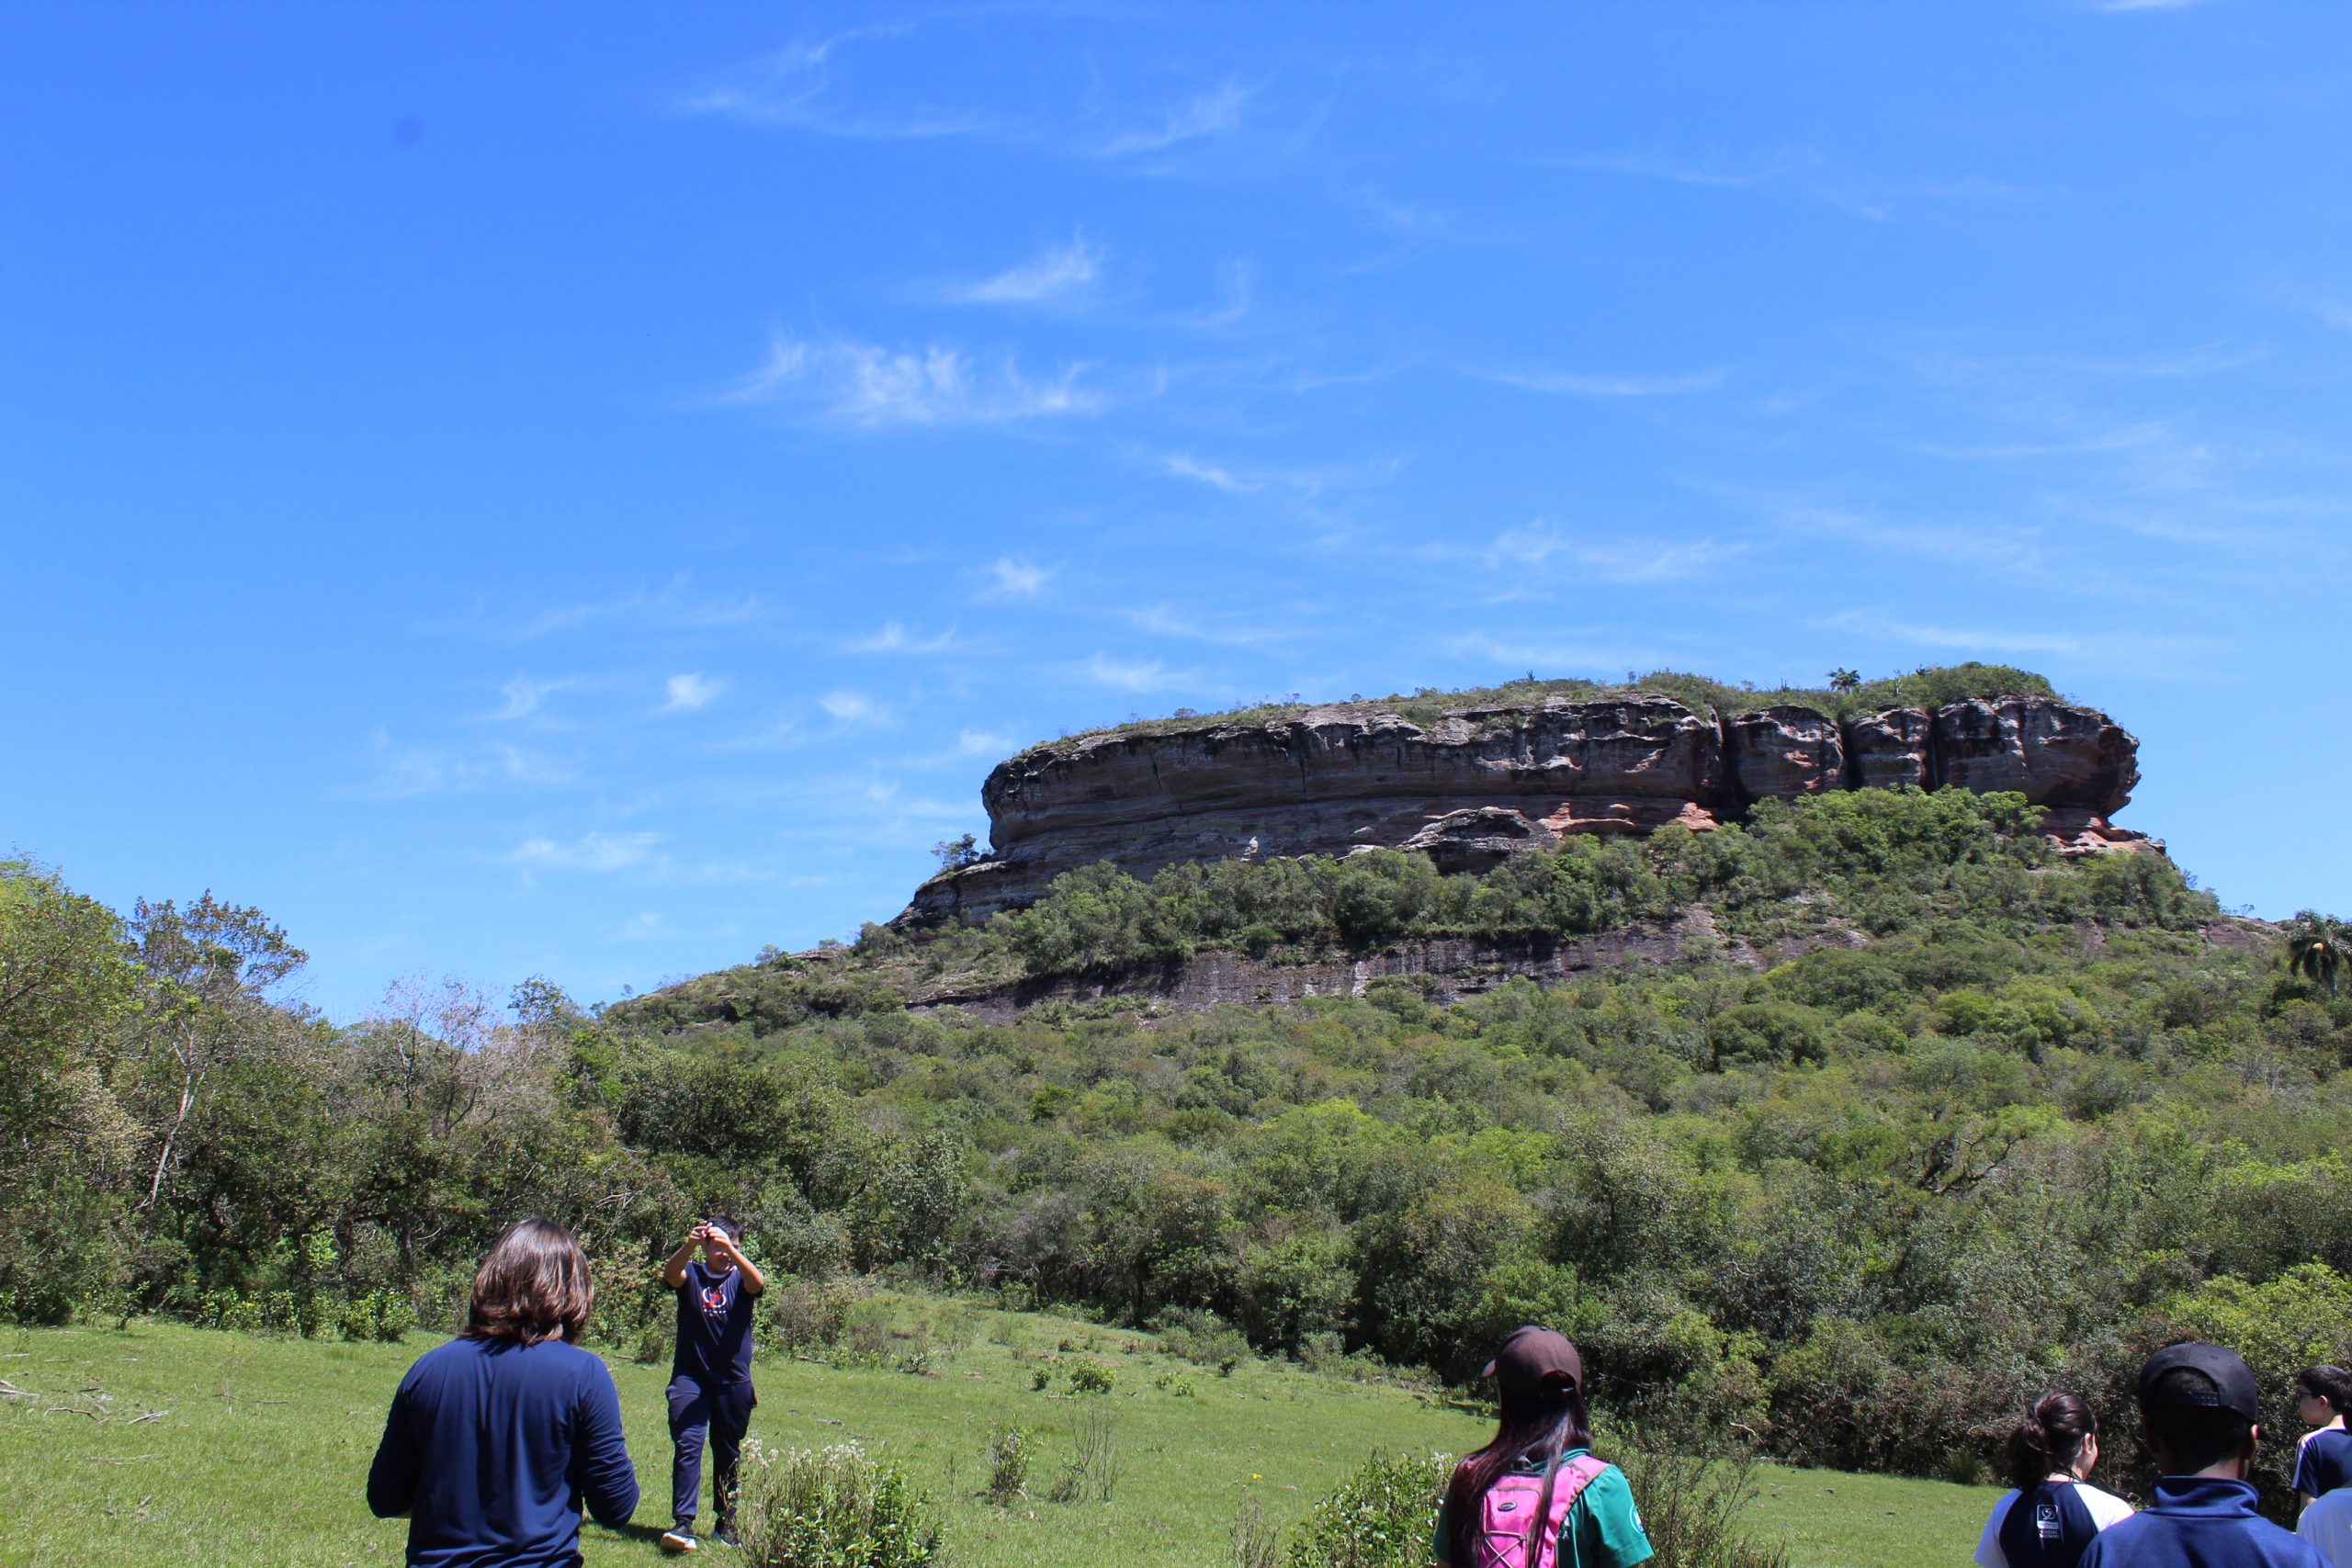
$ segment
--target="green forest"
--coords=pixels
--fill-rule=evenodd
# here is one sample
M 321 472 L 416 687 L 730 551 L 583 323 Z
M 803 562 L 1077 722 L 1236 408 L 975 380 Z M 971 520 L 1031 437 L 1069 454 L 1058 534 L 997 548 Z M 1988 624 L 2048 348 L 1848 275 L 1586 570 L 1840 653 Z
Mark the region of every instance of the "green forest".
M 2279 929 L 2231 916 L 2157 854 L 2057 858 L 2022 797 L 1871 790 L 1759 805 L 1745 825 L 1529 851 L 1478 876 L 1444 877 L 1415 855 L 1069 874 L 1033 908 L 923 937 L 870 926 L 854 942 L 758 962 L 594 1010 L 535 980 L 497 999 L 458 985 L 398 987 L 372 1018 L 339 1027 L 283 998 L 305 955 L 265 914 L 212 897 L 110 910 L 31 860 L 0 865 L 0 1314 L 28 1323 L 151 1314 L 213 1325 L 372 1339 L 452 1320 L 479 1253 L 507 1220 L 539 1212 L 583 1234 L 602 1282 L 596 1334 L 627 1349 L 662 1332 L 651 1265 L 699 1212 L 731 1210 L 779 1280 L 768 1329 L 788 1349 L 839 1341 L 854 1280 L 1158 1328 L 1210 1362 L 1253 1348 L 1341 1374 L 1465 1382 L 1510 1326 L 1547 1320 L 1584 1345 L 1602 1409 L 1699 1447 L 1740 1435 L 1798 1462 L 1975 1479 L 2027 1395 L 2075 1385 L 2115 1411 L 2146 1348 L 2191 1330 L 2243 1348 L 2282 1404 L 2294 1366 L 2352 1350 L 2352 1207 L 2345 1203 L 2352 1001 L 2335 994 L 2346 937 L 2316 915 Z M 1678 918 L 1708 909 L 1722 950 L 1593 972 L 1546 989 L 1515 979 L 1446 1009 L 1410 978 L 1377 981 L 1362 997 L 1178 1013 L 1136 992 L 1197 953 L 1224 948 L 1275 964 L 1451 934 L 1513 951 Z M 1102 1000 L 1045 1000 L 1000 1023 L 944 999 L 1072 976 L 1099 983 Z

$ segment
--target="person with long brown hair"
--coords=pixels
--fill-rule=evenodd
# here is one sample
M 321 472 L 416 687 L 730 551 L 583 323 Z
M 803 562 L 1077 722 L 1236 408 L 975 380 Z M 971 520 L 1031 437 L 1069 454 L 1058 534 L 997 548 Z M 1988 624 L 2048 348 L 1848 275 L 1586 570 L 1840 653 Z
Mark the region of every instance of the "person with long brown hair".
M 1634 1568 L 1655 1555 L 1626 1479 L 1618 1468 L 1593 1456 L 1580 1353 L 1566 1337 L 1545 1327 L 1527 1325 L 1511 1333 L 1484 1372 L 1497 1382 L 1499 1421 L 1494 1439 L 1458 1462 L 1442 1498 L 1433 1544 L 1433 1561 L 1464 1568 Z
M 480 1267 L 474 1281 L 467 1325 L 460 1337 L 420 1357 L 399 1385 L 368 1482 L 368 1502 L 377 1517 L 410 1518 L 406 1560 L 411 1568 L 579 1568 L 582 1508 L 608 1528 L 628 1523 L 639 1491 L 624 1438 L 616 1388 L 604 1361 L 577 1344 L 592 1314 L 594 1290 L 586 1259 L 570 1232 L 551 1221 L 529 1217 L 508 1227 Z
M 2007 1468 L 2013 1489 L 1996 1501 L 1973 1559 L 1980 1568 L 2075 1568 L 2091 1540 L 2100 1532 L 2132 1516 L 2133 1509 L 2120 1499 L 2087 1483 L 2101 1456 L 2098 1423 L 2086 1402 L 2070 1392 L 2050 1392 L 2036 1400 L 2010 1433 L 2006 1445 Z

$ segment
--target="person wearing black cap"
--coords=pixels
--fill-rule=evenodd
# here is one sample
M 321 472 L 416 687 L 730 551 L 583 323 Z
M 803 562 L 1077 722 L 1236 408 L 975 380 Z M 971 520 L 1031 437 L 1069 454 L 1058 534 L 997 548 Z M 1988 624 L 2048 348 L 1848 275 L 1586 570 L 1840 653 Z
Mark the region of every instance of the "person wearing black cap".
M 2238 1355 L 2219 1346 L 2192 1342 L 2169 1347 L 2150 1357 L 2141 1371 L 2138 1390 L 2144 1439 L 2161 1472 L 2152 1506 L 2097 1536 L 2080 1559 L 2081 1568 L 2330 1568 L 2312 1545 L 2257 1515 L 2256 1488 L 2245 1479 L 2260 1438 L 2258 1389 L 2252 1372 Z
M 1632 1568 L 1655 1555 L 1623 1472 L 1591 1455 L 1581 1355 L 1565 1337 L 1546 1328 L 1526 1325 L 1510 1335 L 1483 1372 L 1498 1385 L 1499 1425 L 1494 1440 L 1461 1460 L 1449 1483 L 1436 1522 L 1433 1562 L 1470 1568 Z

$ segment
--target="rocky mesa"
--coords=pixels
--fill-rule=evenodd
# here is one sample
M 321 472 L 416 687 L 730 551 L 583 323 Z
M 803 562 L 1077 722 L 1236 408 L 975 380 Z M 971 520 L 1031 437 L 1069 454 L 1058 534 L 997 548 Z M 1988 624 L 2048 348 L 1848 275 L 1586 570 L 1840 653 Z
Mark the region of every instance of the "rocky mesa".
M 1425 852 L 1444 870 L 1481 870 L 1518 849 L 1550 846 L 1576 833 L 1648 833 L 1672 822 L 1700 832 L 1742 818 L 1757 801 L 1847 789 L 1906 786 L 2018 792 L 2047 809 L 2044 827 L 2067 854 L 2162 846 L 2109 821 L 2138 784 L 2137 740 L 2101 711 L 2041 695 L 1978 696 L 1933 707 L 1898 706 L 1845 719 L 1801 704 L 1768 705 L 1730 715 L 1642 694 L 1588 701 L 1554 697 L 1523 705 L 1459 707 L 1423 726 L 1380 704 L 1339 703 L 1258 724 L 1204 719 L 1197 726 L 1117 730 L 1035 747 L 996 766 L 982 787 L 993 840 L 987 859 L 932 877 L 895 924 L 927 927 L 1033 902 L 1062 871 L 1104 860 L 1141 875 L 1182 861 L 1351 853 L 1376 848 Z

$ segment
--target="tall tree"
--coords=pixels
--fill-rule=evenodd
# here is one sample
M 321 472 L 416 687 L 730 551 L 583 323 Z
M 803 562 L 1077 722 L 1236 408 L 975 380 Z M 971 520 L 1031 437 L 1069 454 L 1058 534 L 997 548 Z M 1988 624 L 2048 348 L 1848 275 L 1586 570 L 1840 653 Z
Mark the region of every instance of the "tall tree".
M 2306 910 L 2297 912 L 2286 934 L 2286 960 L 2290 972 L 2324 988 L 2331 997 L 2336 996 L 2340 974 L 2352 961 L 2352 927 L 2333 918 Z
M 140 1033 L 164 1077 L 164 1109 L 155 1119 L 156 1154 L 146 1194 L 134 1207 L 150 1211 L 159 1201 L 178 1145 L 209 1076 L 247 1055 L 268 1048 L 285 1037 L 294 1020 L 269 1001 L 268 993 L 307 963 L 307 954 L 258 909 L 221 902 L 209 890 L 184 910 L 170 899 L 157 906 L 140 900 L 130 926 L 148 991 Z

